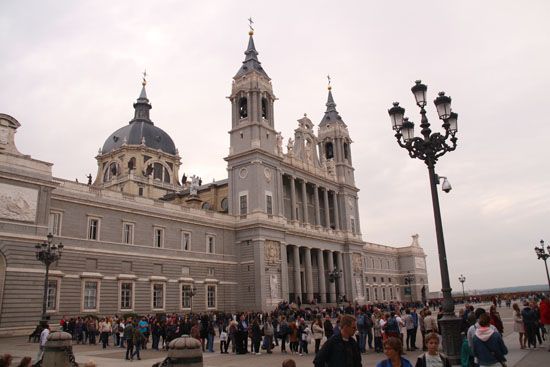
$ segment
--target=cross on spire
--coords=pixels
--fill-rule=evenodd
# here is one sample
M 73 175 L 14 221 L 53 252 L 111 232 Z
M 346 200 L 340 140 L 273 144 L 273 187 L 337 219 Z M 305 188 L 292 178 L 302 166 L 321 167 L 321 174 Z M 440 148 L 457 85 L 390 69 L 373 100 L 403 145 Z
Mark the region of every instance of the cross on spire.
M 147 83 L 146 78 L 147 76 L 146 69 L 143 70 L 145 71 L 141 74 L 143 75 L 142 80 L 142 84 L 144 87 Z
M 252 26 L 253 22 L 254 23 L 252 19 L 252 17 L 251 17 L 248 19 L 249 23 L 249 27 L 251 32 L 254 32 L 254 28 Z
M 332 87 L 331 86 L 331 79 L 330 75 L 327 75 L 328 83 L 328 88 L 330 91 Z

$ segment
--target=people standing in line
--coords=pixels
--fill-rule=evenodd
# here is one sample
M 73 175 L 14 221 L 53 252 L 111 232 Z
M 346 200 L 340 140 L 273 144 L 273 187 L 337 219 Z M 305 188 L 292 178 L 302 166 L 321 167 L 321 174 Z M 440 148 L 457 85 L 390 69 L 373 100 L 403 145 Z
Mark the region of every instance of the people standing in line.
M 546 340 L 547 350 L 550 351 L 550 300 L 547 296 L 543 296 L 540 302 L 539 308 L 540 314 L 540 320 L 541 327 L 544 327 L 546 332 Z
M 518 332 L 519 336 L 520 347 L 521 349 L 525 349 L 526 345 L 526 340 L 525 329 L 524 325 L 523 320 L 519 306 L 516 302 L 512 306 L 513 310 L 514 330 L 516 332 Z
M 415 365 L 415 367 L 429 367 L 436 366 L 447 367 L 451 367 L 450 361 L 445 354 L 439 353 L 439 349 L 440 339 L 439 335 L 435 333 L 431 333 L 426 336 L 426 341 L 427 351 L 419 356 Z
M 332 337 L 325 342 L 317 354 L 313 362 L 315 367 L 361 367 L 361 354 L 357 343 L 353 337 L 356 331 L 356 322 L 355 317 L 348 315 L 343 315 L 340 320 L 340 333 Z
M 260 350 L 260 346 L 262 337 L 261 333 L 262 333 L 259 322 L 259 318 L 255 318 L 253 322 L 252 323 L 251 329 L 252 343 L 253 352 L 256 356 L 261 354 Z
M 223 327 L 221 332 L 220 333 L 220 353 L 223 354 L 227 354 L 228 352 L 228 334 L 225 327 Z
M 366 330 L 367 336 L 367 340 L 368 348 L 372 350 L 373 348 L 373 326 L 374 326 L 372 318 L 372 314 L 368 309 L 365 313 Z
M 534 328 L 535 332 L 535 336 L 537 340 L 540 347 L 542 347 L 543 343 L 541 335 L 541 326 L 542 326 L 540 322 L 540 311 L 538 306 L 536 302 L 532 301 L 534 302 L 531 302 L 531 307 L 533 311 L 535 318 L 535 326 Z
M 207 351 L 213 353 L 214 351 L 214 346 L 215 328 L 214 321 L 210 321 L 208 322 L 207 331 Z
M 424 320 L 425 335 L 433 332 L 438 333 L 439 331 L 438 324 L 436 316 L 434 316 L 430 310 L 426 310 Z M 425 340 L 422 341 L 425 343 Z
M 414 331 L 415 331 L 413 318 L 412 317 L 411 312 L 409 308 L 405 308 L 405 316 L 403 317 L 403 321 L 405 325 L 406 331 L 406 350 L 408 351 L 415 350 L 415 338 Z
M 333 334 L 333 327 L 331 319 L 329 315 L 327 313 L 327 315 L 324 322 L 324 330 L 327 340 L 331 338 Z
M 239 354 L 244 354 L 248 353 L 248 329 L 249 327 L 244 314 L 240 315 L 240 320 L 237 326 L 237 346 L 236 353 Z
M 228 325 L 228 335 L 229 339 L 228 343 L 232 344 L 231 345 L 232 353 L 236 353 L 236 345 L 238 329 L 237 328 L 237 321 L 233 319 L 232 318 Z
M 358 332 L 358 345 L 361 353 L 366 353 L 366 345 L 367 333 L 366 316 L 362 311 L 360 308 L 357 312 L 356 320 Z
M 318 317 L 312 326 L 313 337 L 315 341 L 315 354 L 317 354 L 320 348 L 320 344 L 324 335 L 323 321 L 322 321 L 321 317 Z
M 411 362 L 402 356 L 403 354 L 403 348 L 402 341 L 397 337 L 389 336 L 383 343 L 384 352 L 387 358 L 387 359 L 381 361 L 376 364 L 376 367 L 398 367 L 396 366 L 405 367 L 412 367 Z
M 108 318 L 104 318 L 99 322 L 100 340 L 102 344 L 102 348 L 105 349 L 109 344 L 108 345 L 109 336 L 112 332 L 112 328 L 110 320 Z
M 481 367 L 486 366 L 491 366 L 504 363 L 506 360 L 505 356 L 508 352 L 506 347 L 499 332 L 490 327 L 490 316 L 486 313 L 484 313 L 479 316 L 478 322 L 479 326 L 476 330 L 473 339 L 473 353 Z
M 426 335 L 425 322 L 424 322 L 426 315 L 426 309 L 422 309 L 419 313 L 418 322 L 418 326 L 419 326 L 422 339 L 422 350 L 426 352 L 427 348 L 425 345 L 425 333 Z
M 297 353 L 298 351 L 298 327 L 296 323 L 296 320 L 292 320 L 289 324 L 289 330 L 290 328 L 289 337 L 290 349 L 292 354 Z
M 304 354 L 302 353 L 309 354 L 308 350 L 308 346 L 311 341 L 312 336 L 312 332 L 310 327 L 306 323 L 303 319 L 302 321 L 303 329 L 302 328 L 301 339 L 301 348 L 300 355 Z
M 382 341 L 383 337 L 381 325 L 382 317 L 381 311 L 377 308 L 375 308 L 375 309 L 372 316 L 373 326 L 374 344 L 374 348 L 376 353 L 382 353 L 383 351 L 383 345 Z
M 522 317 L 527 341 L 527 348 L 532 348 L 530 347 L 536 348 L 536 339 L 535 335 L 536 317 L 534 312 L 529 303 L 525 301 L 523 310 L 521 312 Z
M 144 316 L 139 322 L 138 324 L 139 330 L 143 338 L 140 345 L 141 349 L 145 350 L 147 347 L 148 340 L 150 333 L 150 328 L 149 323 L 146 317 Z

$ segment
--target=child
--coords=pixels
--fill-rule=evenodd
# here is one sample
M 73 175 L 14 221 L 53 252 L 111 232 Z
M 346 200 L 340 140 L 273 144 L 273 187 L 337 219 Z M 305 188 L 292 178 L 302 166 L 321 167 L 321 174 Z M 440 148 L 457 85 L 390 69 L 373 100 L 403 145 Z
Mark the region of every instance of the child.
M 223 355 L 223 353 L 228 353 L 228 344 L 227 339 L 228 341 L 228 335 L 225 328 L 224 328 L 220 334 L 220 351 Z
M 296 364 L 294 360 L 292 359 L 287 359 L 282 362 L 282 367 L 296 367 Z
M 427 351 L 419 356 L 416 363 L 415 367 L 425 367 L 436 366 L 451 367 L 449 359 L 443 354 L 439 352 L 440 337 L 437 333 L 433 333 L 433 332 L 426 335 L 425 340 Z

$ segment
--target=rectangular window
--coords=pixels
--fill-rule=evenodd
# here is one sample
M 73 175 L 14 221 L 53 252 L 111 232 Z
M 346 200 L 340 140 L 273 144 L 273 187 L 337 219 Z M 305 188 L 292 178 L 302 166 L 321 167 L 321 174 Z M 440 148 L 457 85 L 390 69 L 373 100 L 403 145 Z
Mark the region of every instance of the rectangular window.
M 266 211 L 268 215 L 272 215 L 273 214 L 272 201 L 272 196 L 270 195 L 266 195 Z
M 58 284 L 57 280 L 48 280 L 47 294 L 46 305 L 46 309 L 49 311 L 53 311 L 57 309 L 57 302 Z
M 382 299 L 385 300 L 386 300 L 386 289 L 384 288 L 382 288 Z
M 374 300 L 378 300 L 378 289 L 376 288 L 374 288 Z
M 123 282 L 120 286 L 120 309 L 123 310 L 129 310 L 133 309 L 133 283 L 131 282 Z
M 99 232 L 100 220 L 96 218 L 88 218 L 88 239 L 91 240 L 99 240 Z
M 132 223 L 123 223 L 123 243 L 128 244 L 133 244 L 134 240 L 134 224 Z
M 384 283 L 384 277 L 381 277 L 381 283 Z
M 55 236 L 59 236 L 61 232 L 60 233 L 61 225 L 61 213 L 59 212 L 51 212 L 49 216 L 49 224 L 48 228 L 49 232 Z
M 378 278 L 374 277 L 373 278 L 373 282 L 374 284 L 377 280 L 376 279 Z
M 215 253 L 215 237 L 212 235 L 207 235 L 206 238 L 206 252 L 209 253 Z
M 155 309 L 164 309 L 164 283 L 154 283 L 153 286 L 153 291 L 152 308 Z
M 214 285 L 208 285 L 207 288 L 207 308 L 216 308 L 216 286 Z
M 83 310 L 97 310 L 98 302 L 98 281 L 84 281 L 84 289 Z
M 247 214 L 247 195 L 241 195 L 240 198 L 240 215 L 242 216 L 246 216 Z
M 190 251 L 191 249 L 191 234 L 188 232 L 181 231 L 181 247 L 183 251 Z
M 181 289 L 181 308 L 184 309 L 190 309 L 191 307 L 191 296 L 192 286 L 188 284 L 182 284 Z
M 164 229 L 162 228 L 154 228 L 154 247 L 158 248 L 162 248 L 163 247 L 164 237 Z
M 390 300 L 393 299 L 393 288 L 389 288 L 390 292 Z
M 370 289 L 368 288 L 364 289 L 366 290 L 366 300 L 369 301 L 370 301 Z

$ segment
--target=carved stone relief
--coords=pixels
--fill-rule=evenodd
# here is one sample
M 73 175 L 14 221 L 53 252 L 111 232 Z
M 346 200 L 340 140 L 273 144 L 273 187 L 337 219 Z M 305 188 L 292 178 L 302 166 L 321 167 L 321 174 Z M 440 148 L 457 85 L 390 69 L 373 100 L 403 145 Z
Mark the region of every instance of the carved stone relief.
M 363 266 L 362 256 L 360 254 L 354 253 L 352 258 L 353 268 L 354 273 L 361 273 Z
M 280 243 L 275 241 L 274 241 L 269 240 L 265 241 L 265 260 L 267 264 L 276 264 L 280 263 Z
M 3 183 L 0 183 L 0 217 L 8 219 L 24 221 L 34 222 L 36 217 L 38 191 L 34 189 L 15 186 Z

